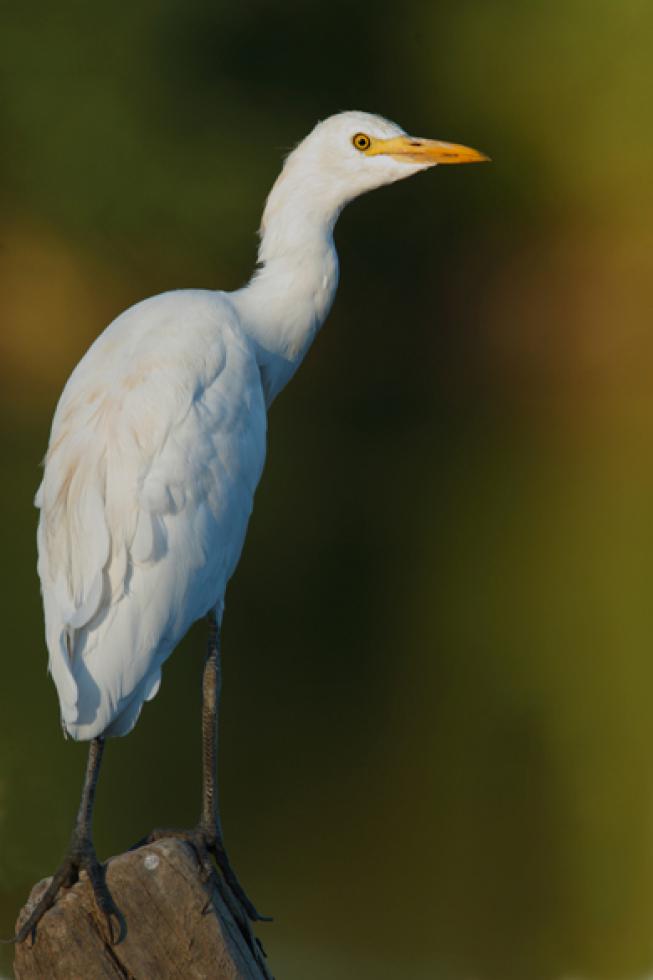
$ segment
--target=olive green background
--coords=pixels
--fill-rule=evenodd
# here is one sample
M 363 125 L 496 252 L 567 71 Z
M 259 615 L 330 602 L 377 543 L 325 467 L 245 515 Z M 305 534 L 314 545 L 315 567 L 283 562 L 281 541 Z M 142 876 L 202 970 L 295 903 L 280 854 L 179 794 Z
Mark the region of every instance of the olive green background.
M 14 2 L 0 4 L 0 403 L 3 608 L 0 701 L 0 935 L 8 936 L 32 882 L 53 870 L 65 848 L 78 798 L 86 748 L 61 738 L 54 688 L 48 678 L 35 559 L 33 499 L 53 408 L 67 375 L 98 331 L 127 305 L 152 293 L 180 286 L 237 287 L 252 271 L 261 206 L 286 152 L 319 118 L 346 107 L 381 112 L 414 134 L 470 143 L 494 157 L 491 166 L 443 168 L 365 197 L 346 210 L 337 227 L 342 282 L 332 315 L 300 372 L 270 413 L 270 454 L 241 564 L 230 588 L 225 623 L 221 774 L 224 825 L 235 865 L 258 906 L 276 919 L 260 929 L 278 980 L 635 980 L 653 969 L 653 384 L 653 126 L 653 7 L 648 0 L 471 0 L 302 3 L 138 0 L 133 4 Z M 154 826 L 194 822 L 199 796 L 199 682 L 205 636 L 200 623 L 168 663 L 161 691 L 128 739 L 109 742 L 95 817 L 99 855 L 120 852 Z M 0 972 L 10 973 L 11 947 L 1 947 Z

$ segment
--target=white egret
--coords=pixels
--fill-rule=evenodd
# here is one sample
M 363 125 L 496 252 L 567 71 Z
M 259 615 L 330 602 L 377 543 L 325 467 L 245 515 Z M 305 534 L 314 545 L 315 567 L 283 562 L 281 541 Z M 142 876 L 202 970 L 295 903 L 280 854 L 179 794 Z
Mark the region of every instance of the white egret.
M 439 164 L 481 161 L 488 157 L 465 146 L 408 136 L 399 126 L 376 115 L 345 111 L 323 121 L 290 153 L 264 207 L 257 270 L 248 285 L 231 293 L 209 290 L 179 290 L 148 298 L 119 315 L 95 341 L 70 376 L 56 410 L 36 504 L 40 509 L 38 548 L 50 672 L 57 688 L 64 730 L 73 738 L 91 741 L 82 799 L 68 855 L 16 938 L 19 942 L 31 933 L 60 890 L 76 880 L 80 869 L 86 869 L 113 942 L 115 918 L 124 927 L 108 890 L 91 839 L 92 810 L 105 737 L 126 735 L 135 725 L 144 703 L 157 695 L 164 662 L 195 620 L 209 616 L 209 643 L 203 678 L 203 799 L 199 826 L 186 834 L 208 874 L 214 857 L 239 911 L 241 925 L 258 917 L 231 868 L 224 847 L 217 803 L 216 755 L 220 670 L 219 636 L 226 586 L 238 562 L 265 457 L 267 409 L 298 368 L 332 304 L 338 280 L 338 261 L 333 240 L 333 227 L 343 206 L 358 195 Z

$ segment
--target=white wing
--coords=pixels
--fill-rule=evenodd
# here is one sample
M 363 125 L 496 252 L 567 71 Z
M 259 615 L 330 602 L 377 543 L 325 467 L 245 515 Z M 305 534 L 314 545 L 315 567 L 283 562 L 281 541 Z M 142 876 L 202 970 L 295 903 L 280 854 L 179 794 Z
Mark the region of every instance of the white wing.
M 154 297 L 126 311 L 103 332 L 71 375 L 55 413 L 43 480 L 35 501 L 41 510 L 38 532 L 39 563 L 51 670 L 59 695 L 64 726 L 75 739 L 127 733 L 135 723 L 143 703 L 159 690 L 161 665 L 192 623 L 222 602 L 226 584 L 237 564 L 265 455 L 266 415 L 259 371 L 250 345 L 240 330 L 236 313 L 222 293 L 182 291 Z

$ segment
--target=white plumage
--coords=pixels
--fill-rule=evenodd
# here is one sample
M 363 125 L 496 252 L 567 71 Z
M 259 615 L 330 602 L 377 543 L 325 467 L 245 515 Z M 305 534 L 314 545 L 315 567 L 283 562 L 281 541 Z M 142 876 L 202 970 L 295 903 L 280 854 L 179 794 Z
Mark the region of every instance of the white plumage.
M 76 738 L 126 734 L 133 726 L 144 701 L 154 696 L 160 683 L 161 665 L 192 623 L 220 603 L 226 584 L 238 561 L 265 453 L 266 409 L 257 364 L 231 303 L 220 294 L 182 291 L 151 298 L 124 313 L 101 335 L 71 375 L 55 415 L 43 482 L 36 499 L 41 509 L 38 542 L 50 667 L 59 695 L 64 726 Z
M 337 284 L 338 266 L 332 233 L 338 214 L 347 201 L 369 189 L 406 177 L 438 162 L 465 162 L 484 157 L 464 147 L 407 137 L 394 123 L 363 113 L 342 113 L 319 124 L 290 155 L 269 197 L 262 222 L 259 269 L 248 286 L 233 293 L 193 290 L 170 292 L 141 302 L 118 317 L 98 338 L 70 376 L 56 410 L 37 505 L 40 509 L 38 548 L 50 670 L 58 691 L 64 728 L 76 739 L 125 734 L 134 726 L 144 702 L 157 694 L 164 662 L 194 621 L 215 609 L 220 620 L 226 586 L 238 562 L 265 456 L 267 406 L 293 375 L 330 308 Z

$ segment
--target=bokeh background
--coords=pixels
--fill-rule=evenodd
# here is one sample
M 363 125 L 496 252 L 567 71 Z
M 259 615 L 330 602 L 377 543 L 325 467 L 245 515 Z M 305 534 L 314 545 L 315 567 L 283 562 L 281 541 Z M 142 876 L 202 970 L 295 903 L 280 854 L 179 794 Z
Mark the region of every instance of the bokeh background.
M 260 209 L 285 153 L 319 118 L 346 107 L 379 111 L 414 133 L 469 143 L 493 155 L 492 166 L 444 168 L 361 199 L 344 212 L 336 231 L 343 277 L 333 313 L 298 376 L 272 409 L 269 458 L 244 555 L 230 589 L 224 635 L 225 683 L 221 759 L 224 824 L 235 865 L 256 903 L 276 920 L 260 929 L 279 980 L 578 980 L 643 978 L 653 967 L 653 156 L 653 7 L 648 0 L 377 0 L 373 3 L 174 0 L 114 4 L 14 2 L 0 6 L 0 403 L 2 543 L 0 729 L 0 934 L 7 936 L 32 883 L 54 869 L 65 847 L 78 800 L 86 747 L 63 741 L 46 661 L 35 560 L 33 498 L 55 401 L 70 370 L 103 326 L 131 302 L 175 286 L 235 288 L 251 274 Z M 161 691 L 129 738 L 109 743 L 96 813 L 96 841 L 102 857 L 121 851 L 156 825 L 192 824 L 199 796 L 199 682 L 205 629 L 197 627 L 169 663 Z M 0 972 L 10 975 L 11 948 L 1 947 Z

